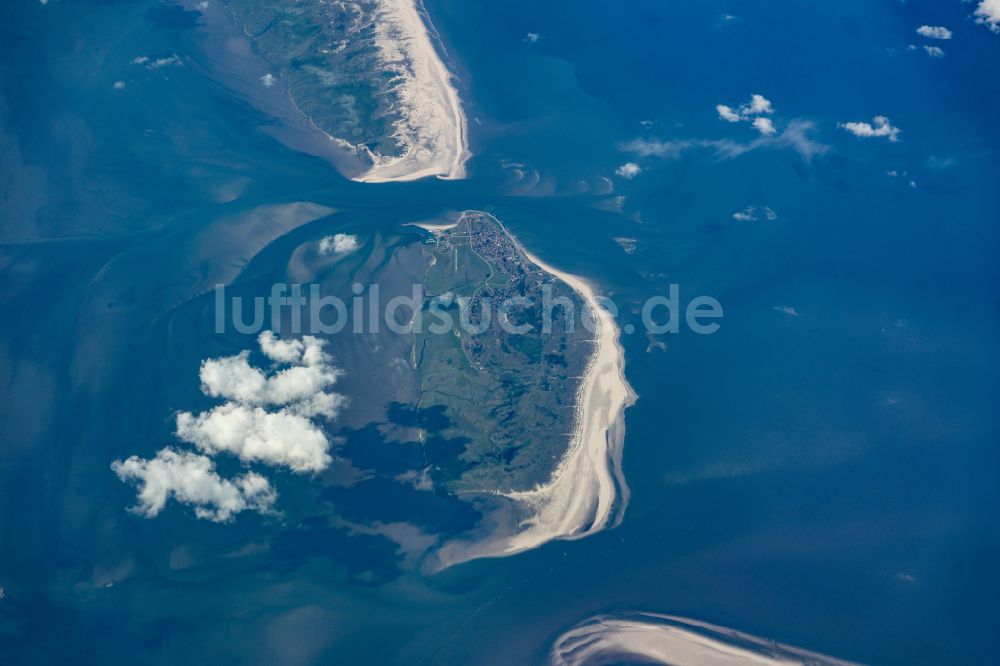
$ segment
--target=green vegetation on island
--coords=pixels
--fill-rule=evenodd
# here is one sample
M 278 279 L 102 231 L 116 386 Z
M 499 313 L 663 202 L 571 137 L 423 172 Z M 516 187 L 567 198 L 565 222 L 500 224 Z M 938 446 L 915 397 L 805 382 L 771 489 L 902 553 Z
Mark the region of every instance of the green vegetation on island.
M 436 483 L 457 494 L 527 490 L 548 480 L 569 445 L 576 423 L 576 398 L 581 379 L 594 350 L 593 335 L 583 323 L 589 316 L 586 303 L 569 287 L 532 263 L 498 221 L 482 212 L 466 212 L 455 227 L 435 232 L 434 241 L 425 245 L 428 260 L 422 332 L 416 334 L 412 360 L 421 373 L 419 412 L 424 433 L 425 460 Z M 443 314 L 456 323 L 448 332 L 431 331 L 435 323 L 442 321 Z
M 325 133 L 348 144 L 366 148 L 377 154 L 396 155 L 402 150 L 393 136 L 393 126 L 401 117 L 394 89 L 398 76 L 387 70 L 376 42 L 375 2 L 330 3 L 323 0 L 302 0 L 298 2 L 254 0 L 229 0 L 226 6 L 252 41 L 254 50 L 278 72 L 292 100 L 303 114 Z

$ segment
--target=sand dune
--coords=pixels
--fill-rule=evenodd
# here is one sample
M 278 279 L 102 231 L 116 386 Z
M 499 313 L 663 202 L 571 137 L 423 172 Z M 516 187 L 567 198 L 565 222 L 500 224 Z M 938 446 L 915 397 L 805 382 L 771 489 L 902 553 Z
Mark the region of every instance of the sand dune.
M 448 179 L 465 178 L 465 163 L 470 156 L 467 140 L 467 122 L 450 73 L 436 51 L 416 0 L 378 0 L 376 7 L 376 43 L 387 71 L 392 74 L 400 106 L 401 119 L 394 123 L 393 136 L 405 151 L 399 156 L 380 155 L 365 149 L 374 166 L 353 180 L 367 183 L 406 181 L 432 176 Z

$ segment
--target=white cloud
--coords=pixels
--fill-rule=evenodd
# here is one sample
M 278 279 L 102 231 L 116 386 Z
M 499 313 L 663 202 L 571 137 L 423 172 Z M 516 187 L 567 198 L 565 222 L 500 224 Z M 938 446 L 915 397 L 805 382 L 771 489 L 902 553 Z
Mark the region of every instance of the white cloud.
M 937 46 L 924 45 L 924 48 L 928 55 L 935 58 L 942 58 L 946 55 L 943 49 Z
M 212 397 L 219 397 L 257 404 L 264 402 L 264 395 L 267 383 L 267 379 L 263 372 L 249 365 L 249 351 L 245 351 L 236 356 L 207 360 L 202 363 L 200 373 L 203 393 Z
M 121 90 L 125 88 L 126 87 L 126 83 L 122 80 L 117 80 L 119 81 L 115 81 L 113 85 L 113 89 L 117 90 Z
M 838 126 L 860 138 L 884 137 L 893 142 L 898 141 L 900 130 L 892 125 L 887 117 L 883 116 L 875 116 L 872 123 L 862 122 L 854 122 L 840 123 Z
M 799 317 L 800 315 L 794 307 L 786 305 L 781 306 L 774 306 L 773 309 L 784 314 L 788 316 L 795 317 Z
M 203 391 L 206 395 L 256 406 L 276 405 L 296 407 L 295 403 L 306 401 L 336 383 L 342 372 L 331 364 L 329 356 L 322 351 L 322 341 L 309 335 L 303 338 L 301 355 L 295 357 L 296 343 L 275 341 L 269 331 L 261 335 L 261 348 L 271 360 L 297 364 L 292 367 L 275 372 L 269 377 L 261 370 L 250 365 L 248 360 L 249 352 L 245 351 L 235 356 L 207 360 L 202 363 L 200 374 Z
M 941 26 L 937 26 L 921 25 L 916 31 L 919 35 L 932 39 L 948 40 L 952 39 L 953 35 L 952 31 L 945 27 Z
M 259 338 L 259 342 L 262 352 L 270 359 L 276 362 L 290 364 L 300 363 L 305 345 L 303 341 L 298 339 L 286 340 L 281 340 L 270 331 L 264 331 Z
M 275 78 L 272 73 L 268 73 L 260 77 L 260 80 L 265 87 L 272 87 L 275 82 Z
M 323 254 L 330 254 L 341 255 L 353 253 L 359 248 L 358 236 L 339 233 L 331 236 L 327 236 L 321 239 L 319 243 L 319 251 Z
M 283 465 L 298 473 L 322 471 L 332 462 L 328 453 L 329 441 L 323 432 L 307 418 L 282 410 L 270 413 L 262 408 L 229 402 L 196 416 L 186 412 L 178 413 L 176 432 L 178 438 L 195 445 L 203 452 L 213 455 L 223 451 L 235 455 L 245 462 L 261 462 L 273 465 Z
M 729 122 L 739 122 L 743 119 L 740 114 L 736 112 L 730 107 L 726 105 L 720 104 L 715 107 L 720 118 Z
M 308 335 L 299 340 L 281 340 L 268 330 L 259 337 L 261 351 L 274 365 L 266 371 L 250 365 L 249 350 L 233 356 L 204 360 L 200 370 L 201 387 L 206 396 L 224 399 L 223 404 L 203 413 L 179 412 L 176 418 L 176 437 L 211 456 L 223 452 L 235 455 L 245 464 L 258 463 L 284 466 L 299 474 L 324 470 L 332 461 L 329 439 L 313 418 L 334 419 L 346 402 L 346 397 L 329 390 L 342 374 L 324 348 L 325 341 Z M 134 457 L 113 463 L 112 467 L 122 480 L 141 480 L 137 512 L 153 518 L 170 497 L 195 506 L 198 517 L 226 521 L 235 513 L 248 508 L 268 510 L 277 497 L 264 477 L 251 472 L 230 482 L 217 477 L 211 458 L 168 448 L 161 450 L 153 461 Z
M 772 121 L 770 118 L 762 117 L 754 118 L 753 125 L 762 135 L 772 135 L 776 133 L 776 130 Z
M 775 113 L 773 103 L 761 94 L 753 94 L 750 100 L 735 110 L 728 105 L 718 104 L 715 109 L 720 119 L 730 122 L 748 122 L 761 134 L 756 140 L 741 142 L 729 139 L 700 139 L 696 138 L 662 141 L 655 139 L 639 138 L 619 144 L 619 149 L 641 156 L 655 156 L 675 160 L 685 153 L 697 149 L 712 149 L 718 159 L 731 159 L 760 148 L 793 149 L 807 161 L 828 151 L 829 147 L 814 140 L 811 135 L 816 126 L 812 121 L 797 119 L 790 122 L 780 132 L 772 119 L 765 116 Z
M 133 64 L 141 65 L 145 64 L 149 61 L 149 57 L 145 56 L 139 56 L 132 60 Z
M 773 107 L 771 102 L 763 96 L 759 94 L 753 94 L 750 103 L 741 107 L 741 114 L 750 115 L 771 114 L 774 112 Z
M 772 221 L 776 220 L 778 216 L 774 210 L 767 206 L 760 207 L 752 206 L 749 206 L 737 212 L 733 213 L 732 217 L 737 220 L 742 221 L 755 221 L 759 219 L 758 215 L 758 211 L 764 215 L 767 220 Z
M 720 119 L 733 123 L 742 122 L 748 122 L 763 135 L 776 135 L 776 129 L 773 121 L 765 116 L 774 113 L 773 103 L 761 94 L 753 94 L 749 102 L 742 104 L 737 110 L 727 105 L 717 104 L 716 109 Z
M 732 159 L 761 148 L 780 149 L 792 149 L 807 161 L 828 151 L 830 147 L 813 139 L 811 135 L 815 128 L 814 122 L 804 120 L 793 120 L 783 131 L 770 135 L 762 135 L 750 142 L 740 142 L 727 139 L 682 139 L 665 141 L 641 138 L 619 144 L 619 149 L 642 157 L 653 156 L 668 159 L 677 159 L 686 153 L 699 149 L 712 151 L 717 159 Z
M 762 146 L 795 150 L 807 162 L 816 156 L 824 154 L 829 150 L 829 146 L 812 139 L 810 135 L 815 129 L 815 124 L 808 120 L 796 120 L 789 123 L 787 127 L 778 135 L 774 137 L 762 137 L 755 142 L 753 147 Z
M 150 518 L 157 516 L 170 498 L 195 507 L 196 517 L 219 522 L 228 521 L 236 514 L 246 510 L 253 510 L 264 513 L 271 511 L 276 498 L 276 493 L 266 478 L 254 472 L 249 472 L 231 481 L 220 478 L 211 459 L 204 456 L 166 448 L 159 451 L 154 459 L 146 460 L 133 456 L 124 461 L 114 461 L 111 466 L 121 481 L 138 483 L 137 504 L 130 510 Z
M 196 415 L 184 411 L 177 415 L 176 436 L 207 453 L 230 452 L 245 462 L 260 462 L 286 466 L 297 472 L 318 472 L 330 464 L 329 441 L 321 429 L 309 419 L 316 417 L 335 418 L 347 400 L 341 395 L 327 391 L 342 375 L 323 348 L 325 341 L 306 335 L 301 340 L 281 341 L 268 330 L 259 337 L 261 350 L 273 362 L 292 366 L 267 373 L 249 364 L 249 350 L 234 356 L 206 360 L 202 364 L 200 374 L 203 392 L 208 396 L 225 399 L 225 403 L 207 412 Z M 267 411 L 266 407 L 277 407 L 277 411 Z
M 644 139 L 640 138 L 620 144 L 619 149 L 643 157 L 651 156 L 670 159 L 676 159 L 691 149 L 701 147 L 709 147 L 714 142 L 707 140 L 688 139 L 663 141 L 656 139 Z
M 1000 0 L 981 0 L 975 12 L 976 22 L 986 26 L 993 32 L 1000 33 Z
M 758 94 L 752 94 L 750 101 L 741 105 L 736 111 L 728 105 L 720 104 L 716 105 L 716 110 L 720 118 L 729 122 L 751 121 L 752 117 L 775 113 L 772 102 L 762 95 Z
M 180 58 L 177 54 L 173 54 L 173 55 L 148 61 L 146 68 L 154 70 L 164 67 L 173 66 L 181 66 L 182 62 Z
M 537 43 L 541 37 L 540 34 L 532 32 L 528 32 L 523 40 L 527 43 Z
M 641 167 L 637 164 L 632 162 L 627 162 L 617 168 L 615 172 L 618 176 L 629 180 L 633 179 L 641 173 L 642 171 Z

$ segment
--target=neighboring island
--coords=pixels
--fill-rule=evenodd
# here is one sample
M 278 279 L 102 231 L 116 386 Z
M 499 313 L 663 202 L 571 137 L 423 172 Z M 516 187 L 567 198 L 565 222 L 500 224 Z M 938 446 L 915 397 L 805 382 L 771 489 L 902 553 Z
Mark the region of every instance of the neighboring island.
M 407 181 L 425 177 L 464 178 L 468 156 L 467 123 L 452 77 L 435 47 L 424 15 L 415 0 L 361 0 L 331 3 L 323 0 L 229 0 L 225 5 L 257 53 L 279 75 L 266 74 L 264 84 L 286 95 L 316 131 L 365 165 L 363 172 L 348 174 L 359 182 Z
M 437 552 L 437 568 L 474 558 L 512 554 L 557 538 L 574 538 L 598 531 L 619 519 L 628 499 L 628 488 L 620 471 L 624 410 L 636 398 L 623 376 L 623 356 L 614 319 L 599 305 L 592 289 L 581 279 L 555 270 L 526 251 L 498 220 L 483 212 L 467 211 L 454 226 L 426 227 L 435 239 L 428 247 L 424 316 L 432 320 L 445 313 L 459 326 L 444 334 L 425 329 L 415 337 L 412 361 L 422 380 L 419 405 L 425 460 L 436 486 L 456 495 L 477 495 L 508 500 L 491 512 L 489 534 L 480 539 L 451 541 Z

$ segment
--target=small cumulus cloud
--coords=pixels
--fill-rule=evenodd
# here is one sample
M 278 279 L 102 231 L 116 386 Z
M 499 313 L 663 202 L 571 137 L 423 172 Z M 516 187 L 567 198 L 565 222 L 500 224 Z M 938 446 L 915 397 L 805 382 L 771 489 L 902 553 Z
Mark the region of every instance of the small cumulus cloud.
M 166 448 L 159 451 L 155 458 L 147 460 L 133 456 L 125 460 L 112 463 L 112 469 L 121 481 L 137 485 L 137 503 L 129 510 L 148 518 L 156 517 L 171 498 L 183 504 L 194 506 L 196 517 L 217 522 L 227 522 L 236 514 L 249 509 L 263 513 L 271 512 L 277 495 L 266 478 L 254 472 L 249 472 L 230 481 L 221 478 L 216 471 L 214 462 L 206 456 Z
M 272 73 L 268 73 L 260 77 L 260 80 L 265 87 L 272 87 L 276 80 Z
M 729 122 L 739 122 L 743 119 L 740 114 L 733 110 L 730 106 L 720 104 L 715 107 L 720 118 Z
M 776 133 L 776 130 L 772 120 L 770 118 L 762 117 L 754 118 L 753 125 L 762 135 L 772 135 Z
M 899 140 L 900 130 L 892 125 L 889 119 L 885 116 L 875 116 L 872 123 L 864 122 L 851 122 L 841 123 L 837 126 L 860 138 L 887 138 L 890 142 L 895 142 Z
M 713 151 L 718 159 L 731 159 L 760 148 L 785 149 L 795 150 L 807 161 L 828 151 L 829 147 L 811 138 L 816 125 L 812 121 L 800 119 L 791 120 L 781 130 L 769 116 L 776 112 L 773 103 L 762 94 L 751 94 L 750 100 L 736 108 L 725 104 L 716 105 L 715 110 L 721 120 L 733 123 L 748 122 L 761 134 L 756 140 L 742 142 L 730 139 L 711 139 L 691 138 L 663 141 L 653 138 L 639 138 L 619 144 L 619 149 L 640 156 L 653 156 L 675 160 L 691 150 L 706 149 Z
M 179 439 L 193 444 L 204 453 L 214 455 L 221 452 L 231 453 L 244 462 L 257 462 L 285 466 L 298 473 L 315 472 L 325 469 L 332 461 L 328 453 L 329 440 L 317 426 L 303 416 L 284 410 L 270 412 L 260 407 L 253 407 L 243 404 L 230 402 L 198 415 L 183 412 L 177 416 L 176 433 Z
M 181 412 L 177 415 L 175 435 L 179 441 L 193 445 L 201 454 L 181 452 L 169 447 L 160 450 L 152 461 L 134 457 L 111 464 L 120 479 L 139 483 L 139 502 L 135 511 L 148 517 L 156 516 L 170 497 L 194 506 L 197 517 L 212 520 L 229 520 L 234 514 L 247 509 L 269 511 L 277 496 L 267 479 L 252 471 L 230 482 L 217 476 L 211 456 L 222 453 L 234 455 L 244 464 L 259 463 L 286 467 L 297 473 L 313 473 L 325 469 L 332 461 L 329 440 L 314 418 L 334 419 L 346 403 L 346 397 L 329 390 L 342 375 L 325 349 L 325 341 L 308 335 L 296 340 L 281 340 L 268 330 L 259 337 L 260 350 L 272 366 L 265 370 L 251 365 L 248 350 L 232 356 L 204 360 L 200 369 L 201 391 L 207 396 L 224 400 L 223 404 L 201 413 Z
M 929 56 L 936 58 L 942 58 L 945 56 L 945 52 L 941 47 L 935 46 L 925 45 L 924 49 Z
M 176 66 L 180 66 L 183 64 L 180 57 L 176 54 L 172 54 L 172 55 L 160 58 L 153 59 L 151 60 L 147 59 L 146 66 L 148 69 L 155 70 L 166 67 Z
M 758 207 L 756 206 L 746 206 L 748 207 L 736 212 L 731 216 L 738 221 L 757 221 L 762 214 L 767 220 L 772 221 L 777 220 L 778 216 L 776 212 L 771 208 L 767 206 Z
M 340 233 L 322 238 L 319 243 L 319 250 L 321 254 L 328 255 L 345 255 L 355 252 L 360 246 L 357 236 Z
M 750 115 L 769 114 L 774 113 L 772 103 L 762 95 L 758 94 L 753 94 L 749 105 L 744 105 L 741 109 L 741 113 Z
M 114 82 L 113 86 L 112 86 L 114 90 L 122 90 L 126 88 L 126 84 L 124 80 L 119 80 Z
M 983 25 L 995 33 L 1000 33 L 1000 0 L 981 0 L 974 14 L 976 23 Z
M 642 172 L 642 168 L 637 164 L 633 162 L 628 162 L 616 168 L 615 173 L 620 177 L 629 180 L 633 179 Z
M 722 104 L 716 105 L 716 111 L 720 119 L 731 123 L 748 122 L 763 135 L 772 135 L 776 133 L 776 129 L 772 120 L 764 116 L 775 113 L 772 102 L 761 94 L 752 94 L 751 99 L 737 108 Z
M 945 27 L 941 26 L 936 26 L 922 25 L 915 31 L 920 35 L 930 39 L 948 40 L 952 39 L 953 35 L 952 31 Z
M 176 417 L 176 433 L 179 439 L 192 444 L 205 453 L 229 452 L 244 462 L 257 462 L 285 466 L 298 473 L 322 471 L 330 464 L 329 441 L 324 433 L 311 419 L 315 417 L 334 418 L 345 403 L 345 397 L 327 390 L 336 383 L 342 374 L 323 349 L 324 341 L 309 335 L 293 342 L 279 341 L 269 330 L 260 335 L 261 350 L 274 364 L 292 366 L 268 373 L 250 365 L 246 351 L 234 356 L 206 360 L 202 363 L 200 375 L 204 395 L 225 400 L 224 404 L 198 415 L 183 411 Z
M 536 43 L 540 40 L 541 36 L 539 33 L 532 32 L 528 32 L 525 36 L 523 41 L 527 43 L 532 44 Z
M 786 305 L 780 306 L 774 306 L 772 309 L 781 313 L 787 316 L 794 317 L 799 317 L 800 313 L 794 307 Z

